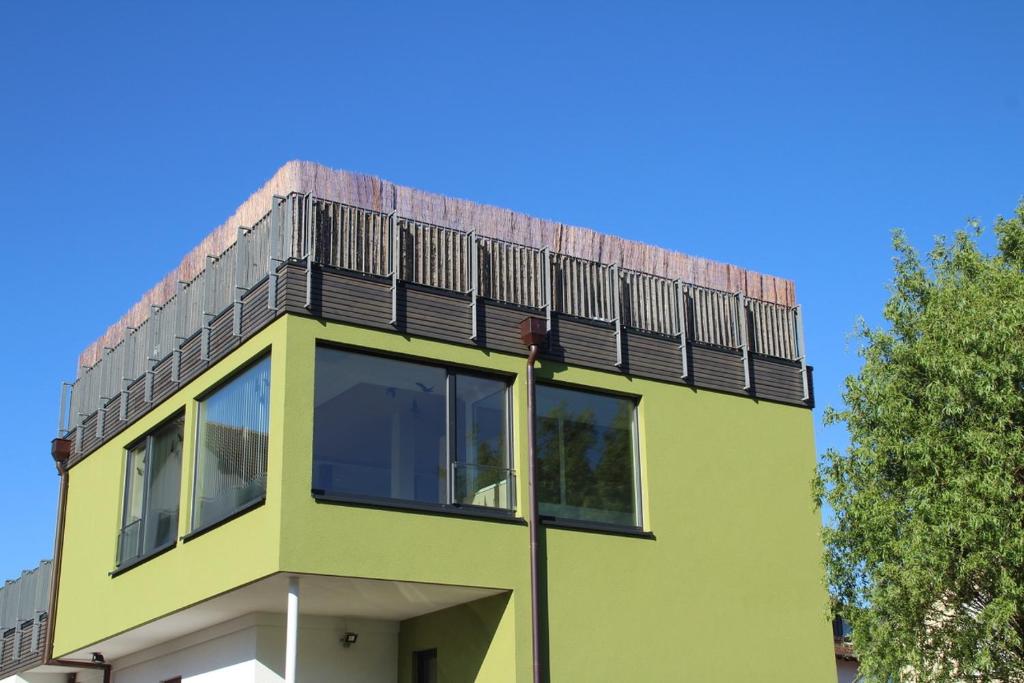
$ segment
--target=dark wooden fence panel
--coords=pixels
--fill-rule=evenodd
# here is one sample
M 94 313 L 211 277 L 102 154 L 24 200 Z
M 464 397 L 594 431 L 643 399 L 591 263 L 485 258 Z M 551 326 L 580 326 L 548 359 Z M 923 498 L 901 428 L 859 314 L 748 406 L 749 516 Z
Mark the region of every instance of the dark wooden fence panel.
M 102 438 L 96 436 L 96 413 L 83 422 L 80 451 L 73 458 L 74 463 L 100 446 L 283 313 L 291 313 L 520 355 L 527 353 L 519 337 L 519 323 L 528 315 L 541 316 L 544 312 L 482 298 L 476 301 L 477 338 L 473 341 L 471 296 L 417 285 L 399 284 L 396 300 L 397 324 L 392 326 L 392 296 L 390 279 L 332 269 L 313 268 L 308 309 L 305 265 L 290 263 L 281 268 L 278 284 L 278 305 L 273 311 L 268 305 L 268 283 L 264 279 L 242 298 L 241 335 L 234 335 L 234 312 L 231 306 L 210 323 L 208 359 L 201 358 L 202 333 L 191 336 L 180 348 L 179 382 L 171 382 L 171 356 L 165 358 L 153 369 L 151 402 L 144 402 L 145 379 L 133 382 L 128 389 L 128 419 L 120 420 L 120 395 L 112 398 L 105 410 Z M 752 355 L 750 359 L 750 389 L 744 389 L 744 363 L 741 351 L 692 342 L 687 346 L 689 377 L 682 378 L 682 352 L 676 338 L 624 329 L 620 333 L 617 350 L 616 325 L 554 314 L 548 344 L 541 357 L 563 363 L 797 405 L 813 405 L 803 400 L 803 379 L 799 362 Z

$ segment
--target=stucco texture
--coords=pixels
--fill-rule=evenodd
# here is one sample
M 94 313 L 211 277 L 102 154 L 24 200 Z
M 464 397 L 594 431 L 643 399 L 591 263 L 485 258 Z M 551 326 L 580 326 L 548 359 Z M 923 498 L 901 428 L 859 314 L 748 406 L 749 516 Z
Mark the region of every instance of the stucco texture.
M 290 315 L 283 317 L 140 422 L 72 469 L 65 565 L 57 632 L 57 653 L 69 651 L 267 573 L 278 571 L 497 588 L 503 595 L 404 622 L 400 633 L 400 680 L 406 680 L 412 650 L 437 647 L 442 671 L 447 657 L 469 652 L 448 680 L 530 681 L 529 527 L 521 524 L 316 502 L 311 495 L 315 347 L 320 341 L 432 360 L 506 375 L 512 381 L 517 510 L 528 510 L 525 481 L 525 358 Z M 543 531 L 545 660 L 552 681 L 757 681 L 788 683 L 834 681 L 836 674 L 821 562 L 820 519 L 809 489 L 816 459 L 810 410 L 541 361 L 538 379 L 628 394 L 637 398 L 643 516 L 648 538 L 552 528 Z M 267 504 L 114 579 L 110 579 L 120 505 L 123 447 L 159 421 L 186 406 L 186 453 L 182 492 L 182 530 L 187 519 L 195 395 L 272 346 L 271 430 Z

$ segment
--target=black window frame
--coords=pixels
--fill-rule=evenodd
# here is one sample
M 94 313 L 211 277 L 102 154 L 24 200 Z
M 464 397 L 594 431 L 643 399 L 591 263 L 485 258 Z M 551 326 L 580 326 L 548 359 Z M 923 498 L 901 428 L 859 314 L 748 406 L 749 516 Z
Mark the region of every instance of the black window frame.
M 640 412 L 642 396 L 634 394 L 568 382 L 563 382 L 547 379 L 537 379 L 535 388 L 548 387 L 625 400 L 632 404 L 631 419 L 633 476 L 634 524 L 628 524 L 588 520 L 538 513 L 542 524 L 550 527 L 588 531 L 616 533 L 632 536 L 652 536 L 645 529 L 646 522 L 643 509 L 645 499 L 642 472 L 642 459 L 640 445 Z M 535 421 L 535 440 L 537 436 L 537 401 L 534 400 L 534 415 L 529 417 Z M 536 468 L 538 453 L 534 443 L 532 467 Z M 538 512 L 541 503 L 538 499 Z
M 114 575 L 133 567 L 167 551 L 177 545 L 181 510 L 180 504 L 181 490 L 185 467 L 184 439 L 186 427 L 185 408 L 181 408 L 139 437 L 127 444 L 123 449 L 123 458 L 124 468 L 121 480 L 121 511 L 116 546 Z M 129 481 L 131 464 L 130 459 L 131 453 L 144 443 L 147 462 L 145 482 L 143 492 L 143 501 L 148 499 L 154 436 L 176 422 L 180 423 L 182 445 L 181 460 L 178 476 L 178 513 L 173 522 L 174 528 L 168 541 L 153 548 L 129 558 L 122 558 L 123 544 L 122 536 L 127 528 L 126 519 L 128 512 Z M 145 530 L 147 516 L 146 502 L 142 503 L 142 516 L 131 524 L 139 524 Z M 144 537 L 140 536 L 140 546 Z
M 332 492 L 313 486 L 310 492 L 317 502 L 349 504 L 359 506 L 394 509 L 446 515 L 469 516 L 506 521 L 520 522 L 518 499 L 518 473 L 515 467 L 514 411 L 515 407 L 512 390 L 517 378 L 516 374 L 497 370 L 482 370 L 476 367 L 408 354 L 384 351 L 325 340 L 317 340 L 315 348 L 342 351 L 355 354 L 416 364 L 445 371 L 446 411 L 445 429 L 446 477 L 447 502 L 437 503 L 345 492 Z M 510 483 L 508 497 L 511 508 L 474 505 L 455 501 L 452 463 L 455 457 L 454 443 L 456 394 L 454 387 L 457 375 L 474 377 L 501 382 L 504 386 L 506 468 Z M 312 454 L 312 468 L 316 467 L 316 450 Z M 313 427 L 315 432 L 316 415 L 314 406 Z M 316 368 L 314 362 L 314 392 L 316 381 Z

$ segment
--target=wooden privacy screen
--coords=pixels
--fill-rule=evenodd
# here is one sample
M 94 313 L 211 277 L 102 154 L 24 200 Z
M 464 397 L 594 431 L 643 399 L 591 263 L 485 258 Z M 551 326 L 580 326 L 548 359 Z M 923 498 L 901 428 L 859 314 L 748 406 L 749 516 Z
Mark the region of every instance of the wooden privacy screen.
M 740 292 L 750 298 L 791 307 L 795 305 L 795 288 L 791 281 L 583 228 L 538 218 L 504 209 L 397 185 L 372 176 L 331 169 L 311 162 L 291 161 L 280 168 L 266 184 L 246 200 L 226 222 L 212 232 L 180 262 L 179 266 L 151 289 L 119 320 L 80 354 L 79 367 L 91 367 L 100 358 L 104 347 L 113 347 L 123 338 L 126 328 L 138 327 L 149 316 L 152 306 L 161 306 L 173 297 L 180 281 L 191 281 L 206 267 L 208 256 L 219 255 L 236 241 L 239 226 L 252 226 L 267 214 L 273 196 L 296 192 L 387 213 L 394 212 L 409 221 L 497 239 L 537 250 L 546 248 L 555 253 L 669 279 L 680 279 L 694 285 L 733 293 Z M 364 227 L 371 239 L 381 237 L 379 220 Z

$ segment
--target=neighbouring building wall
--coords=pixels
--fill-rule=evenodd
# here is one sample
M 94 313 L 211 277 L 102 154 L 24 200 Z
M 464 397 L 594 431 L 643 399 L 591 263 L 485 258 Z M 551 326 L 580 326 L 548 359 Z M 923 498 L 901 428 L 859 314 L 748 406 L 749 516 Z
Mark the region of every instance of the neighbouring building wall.
M 285 633 L 283 615 L 257 614 L 233 620 L 125 657 L 116 663 L 113 674 L 114 683 L 152 683 L 181 676 L 183 683 L 278 683 L 283 681 Z M 398 623 L 372 620 L 348 620 L 330 617 L 303 616 L 300 623 L 299 638 L 298 676 L 305 681 L 357 681 L 369 683 L 389 683 L 395 680 L 398 644 Z M 359 633 L 358 642 L 347 649 L 339 641 L 346 630 Z
M 838 683 L 855 683 L 858 679 L 858 666 L 856 661 L 837 659 L 836 666 L 837 664 Z
M 31 673 L 27 672 L 0 679 L 0 683 L 67 683 L 69 676 L 65 673 Z M 78 679 L 81 683 L 93 683 L 94 680 L 98 682 L 102 680 L 102 674 L 97 675 L 79 674 Z
M 513 596 L 509 593 L 479 600 L 404 621 L 400 628 L 398 662 L 398 682 L 403 683 L 414 683 L 413 660 L 415 652 L 436 648 L 438 680 L 450 683 L 472 683 L 476 681 L 515 681 L 515 633 Z

